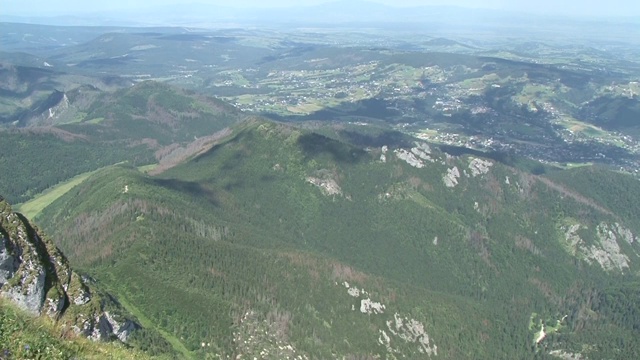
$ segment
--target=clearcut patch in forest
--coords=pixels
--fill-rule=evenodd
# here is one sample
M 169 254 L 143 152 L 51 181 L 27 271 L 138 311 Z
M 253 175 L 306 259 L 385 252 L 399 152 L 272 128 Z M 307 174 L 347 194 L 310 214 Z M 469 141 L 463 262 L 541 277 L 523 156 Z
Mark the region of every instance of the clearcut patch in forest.
M 75 187 L 80 184 L 90 176 L 103 168 L 80 174 L 66 181 L 60 183 L 48 189 L 37 195 L 32 199 L 24 203 L 15 206 L 17 212 L 21 213 L 31 219 L 35 219 L 43 209 Z

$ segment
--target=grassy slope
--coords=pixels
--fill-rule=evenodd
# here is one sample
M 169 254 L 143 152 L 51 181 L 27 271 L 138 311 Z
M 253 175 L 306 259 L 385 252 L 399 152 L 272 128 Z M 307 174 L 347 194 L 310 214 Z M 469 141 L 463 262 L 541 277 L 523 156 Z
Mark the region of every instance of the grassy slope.
M 156 327 L 154 323 L 143 314 L 137 307 L 132 304 L 123 296 L 119 296 L 118 300 L 123 307 L 125 308 L 139 320 L 141 325 L 146 328 L 157 328 L 164 339 L 168 341 L 177 353 L 181 354 L 185 359 L 193 358 L 193 354 L 189 352 L 180 341 L 170 334 L 160 328 Z
M 48 359 L 67 359 L 71 358 L 92 359 L 102 359 L 106 358 L 117 359 L 149 359 L 150 357 L 144 354 L 114 343 L 96 343 L 86 339 L 73 337 L 67 338 L 60 335 L 68 332 L 56 326 L 51 320 L 44 318 L 35 318 L 25 313 L 6 301 L 0 299 L 0 359 L 25 359 L 29 358 Z
M 88 172 L 81 174 L 50 188 L 35 196 L 30 200 L 22 204 L 17 204 L 14 206 L 17 212 L 20 212 L 28 218 L 33 220 L 37 218 L 41 211 L 53 202 L 76 186 L 80 184 L 90 176 L 91 176 L 101 169 Z M 155 164 L 138 167 L 139 171 L 146 173 L 158 166 L 156 164 Z
M 34 219 L 39 215 L 42 210 L 74 187 L 80 184 L 98 170 L 84 173 L 76 176 L 53 187 L 48 189 L 32 198 L 32 199 L 22 204 L 17 204 L 15 207 L 17 212 L 24 214 L 28 219 Z

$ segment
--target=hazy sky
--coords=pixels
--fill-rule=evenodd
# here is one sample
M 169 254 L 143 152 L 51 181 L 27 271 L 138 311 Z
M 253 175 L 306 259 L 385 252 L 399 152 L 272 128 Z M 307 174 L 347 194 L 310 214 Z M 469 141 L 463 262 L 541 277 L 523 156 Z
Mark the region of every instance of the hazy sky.
M 376 2 L 396 6 L 446 5 L 478 8 L 499 9 L 535 13 L 563 15 L 571 14 L 582 16 L 613 16 L 640 17 L 640 1 L 634 0 L 472 0 L 372 0 Z M 96 12 L 108 10 L 114 10 L 138 8 L 147 8 L 162 5 L 192 3 L 214 4 L 226 6 L 243 7 L 273 7 L 313 5 L 331 1 L 325 0 L 192 0 L 185 1 L 169 0 L 111 0 L 103 1 L 81 0 L 0 0 L 0 14 L 11 15 L 41 15 L 45 12 L 55 15 L 83 12 Z

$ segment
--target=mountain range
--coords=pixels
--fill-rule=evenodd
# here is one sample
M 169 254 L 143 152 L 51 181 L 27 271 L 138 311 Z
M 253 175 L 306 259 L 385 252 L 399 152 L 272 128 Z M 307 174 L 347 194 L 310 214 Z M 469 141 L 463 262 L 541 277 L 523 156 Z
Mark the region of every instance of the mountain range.
M 0 65 L 0 350 L 1 358 L 118 358 L 239 359 L 640 359 L 640 237 L 638 163 L 638 50 L 627 43 L 562 45 L 561 40 L 527 41 L 413 35 L 409 38 L 380 30 L 361 33 L 235 29 L 84 27 L 78 28 L 2 23 Z
M 633 40 L 640 30 L 640 26 L 634 17 L 619 14 L 615 17 L 605 17 L 600 14 L 588 17 L 580 16 L 580 12 L 562 15 L 548 15 L 538 12 L 483 8 L 479 6 L 469 7 L 447 6 L 393 6 L 367 1 L 336 1 L 315 5 L 307 5 L 272 7 L 240 7 L 195 3 L 153 6 L 133 6 L 115 10 L 111 9 L 96 11 L 65 9 L 51 9 L 39 12 L 30 10 L 28 17 L 19 12 L 0 16 L 0 21 L 24 23 L 45 24 L 61 26 L 145 26 L 231 27 L 252 26 L 287 27 L 291 26 L 331 28 L 342 27 L 350 28 L 366 26 L 380 28 L 462 34 L 485 33 L 497 38 L 507 31 L 512 35 L 543 37 L 550 28 L 563 30 L 563 36 L 598 39 L 612 35 L 621 36 L 628 40 Z M 620 31 L 621 24 L 631 27 L 632 33 Z M 539 27 L 540 23 L 545 23 L 544 30 Z M 598 31 L 592 30 L 597 25 Z
M 206 142 L 196 143 L 168 166 L 137 169 L 131 163 L 102 168 L 40 210 L 35 219 L 48 234 L 59 234 L 56 242 L 74 265 L 111 291 L 116 300 L 162 337 L 176 356 L 198 358 L 213 355 L 232 358 L 239 354 L 277 358 L 290 357 L 329 357 L 538 358 L 563 353 L 598 358 L 617 348 L 621 359 L 637 355 L 636 338 L 638 315 L 637 278 L 640 255 L 635 199 L 628 194 L 640 194 L 636 179 L 602 169 L 550 170 L 544 175 L 535 175 L 514 162 L 441 148 L 380 129 L 363 131 L 356 126 L 304 128 L 239 115 L 236 110 L 184 94 L 163 85 L 145 83 L 117 94 L 114 102 L 132 115 L 79 124 L 65 130 L 77 134 L 106 134 L 119 130 L 135 139 L 138 132 L 160 144 L 228 129 Z M 157 120 L 154 102 L 160 95 L 169 114 L 189 113 L 193 109 L 221 114 L 205 128 L 198 127 L 179 137 L 197 118 L 177 127 Z M 127 108 L 128 99 L 150 98 L 143 108 Z

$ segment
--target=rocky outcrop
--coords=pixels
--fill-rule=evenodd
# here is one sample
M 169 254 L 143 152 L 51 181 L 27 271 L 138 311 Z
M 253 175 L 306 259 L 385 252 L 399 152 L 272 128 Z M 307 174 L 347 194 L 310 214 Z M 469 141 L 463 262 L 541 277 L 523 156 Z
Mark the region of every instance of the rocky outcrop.
M 51 241 L 44 237 L 21 215 L 13 212 L 10 205 L 0 197 L 0 296 L 10 300 L 19 307 L 35 316 L 45 315 L 58 320 L 64 326 L 68 326 L 78 334 L 82 334 L 94 340 L 110 340 L 116 338 L 125 342 L 130 335 L 139 325 L 129 318 L 113 298 L 90 287 L 86 280 L 72 271 L 66 258 L 62 253 Z
M 418 158 L 415 154 L 409 151 L 402 149 L 398 149 L 394 151 L 398 159 L 402 160 L 409 164 L 409 165 L 420 169 L 424 167 L 425 165 L 423 161 Z
M 415 144 L 416 146 L 411 149 L 411 152 L 419 158 L 425 161 L 433 162 L 432 163 L 436 161 L 431 157 L 431 149 L 429 145 L 425 143 L 420 143 L 416 142 Z
M 37 316 L 41 313 L 45 300 L 47 272 L 51 258 L 46 252 L 46 246 L 43 241 L 20 215 L 13 213 L 10 206 L 4 201 L 0 201 L 0 231 L 2 239 L 2 246 L 0 250 L 0 295 L 11 300 L 21 308 Z M 51 300 L 55 303 L 60 300 L 58 296 Z
M 329 196 L 336 196 L 334 195 L 342 196 L 343 192 L 337 180 L 339 178 L 338 174 L 334 172 L 327 169 L 316 170 L 311 176 L 306 177 L 306 181 L 311 184 L 317 186 L 322 191 L 324 195 Z
M 402 358 L 426 358 L 425 356 L 437 355 L 437 346 L 426 332 L 425 325 L 421 322 L 411 317 L 402 315 L 396 312 L 391 319 L 389 314 L 386 314 L 387 306 L 379 302 L 371 300 L 371 294 L 364 289 L 348 283 L 346 280 L 342 284 L 346 288 L 349 295 L 360 300 L 360 313 L 367 315 L 375 315 L 382 318 L 387 318 L 386 325 L 386 329 L 380 328 L 377 343 L 385 347 L 388 353 L 393 359 Z M 407 349 L 402 345 L 413 344 L 413 354 L 403 352 Z M 356 307 L 352 305 L 352 311 L 356 311 Z
M 433 344 L 430 336 L 426 333 L 424 324 L 414 319 L 402 316 L 395 312 L 393 320 L 386 321 L 389 332 L 394 336 L 397 337 L 407 343 L 417 344 L 419 353 L 429 355 L 427 356 L 437 355 L 437 345 Z M 389 338 L 384 331 L 382 331 L 387 338 Z
M 94 341 L 106 341 L 113 340 L 114 337 L 123 342 L 126 342 L 133 331 L 140 328 L 138 324 L 128 319 L 115 315 L 111 314 L 107 311 L 97 315 L 93 318 L 83 318 L 82 327 L 77 327 L 76 332 L 81 333 L 85 336 Z
M 622 250 L 619 241 L 624 241 L 631 245 L 636 242 L 636 237 L 630 230 L 617 223 L 612 224 L 600 223 L 594 231 L 598 241 L 589 244 L 579 234 L 579 230 L 589 230 L 586 226 L 579 224 L 568 225 L 561 227 L 564 233 L 564 242 L 567 249 L 572 255 L 580 257 L 590 263 L 594 262 L 600 265 L 605 271 L 617 271 L 623 273 L 630 267 L 631 260 Z
M 360 312 L 366 314 L 380 314 L 384 313 L 385 309 L 385 305 L 378 302 L 372 301 L 372 300 L 368 298 L 366 299 L 362 299 L 361 302 L 360 308 Z
M 452 188 L 458 185 L 458 180 L 461 176 L 459 171 L 457 167 L 454 166 L 453 168 L 447 170 L 447 172 L 443 177 L 443 181 L 446 187 Z
M 471 172 L 471 175 L 474 177 L 488 173 L 493 165 L 493 162 L 490 161 L 477 158 L 472 158 L 469 164 L 469 168 Z
M 596 229 L 600 244 L 597 246 L 592 244 L 591 251 L 591 258 L 597 262 L 606 270 L 614 270 L 616 269 L 623 272 L 625 268 L 629 268 L 630 258 L 622 252 L 617 239 L 624 237 L 619 233 L 618 224 L 612 225 L 601 223 Z M 628 238 L 632 239 L 635 237 L 629 232 Z
M 385 163 L 387 159 L 386 160 L 386 155 L 388 151 L 388 145 L 387 147 L 386 145 L 381 148 L 381 152 L 380 161 L 384 163 Z
M 55 90 L 45 99 L 40 102 L 28 112 L 22 121 L 29 126 L 47 126 L 54 125 L 59 121 L 67 118 L 69 114 L 67 114 L 71 109 L 71 103 L 66 93 L 61 91 Z
M 340 187 L 334 179 L 324 179 L 312 177 L 307 177 L 306 181 L 318 187 L 322 190 L 325 195 L 342 195 L 342 191 Z
M 45 121 L 50 122 L 60 117 L 60 114 L 69 108 L 70 104 L 69 98 L 68 98 L 66 93 L 61 93 L 61 98 L 58 103 L 50 107 L 41 115 Z M 55 94 L 58 95 L 60 94 Z
M 4 286 L 10 279 L 12 279 L 19 266 L 19 263 L 17 258 L 13 252 L 12 245 L 9 241 L 8 238 L 4 237 L 4 234 L 0 234 L 0 288 Z

